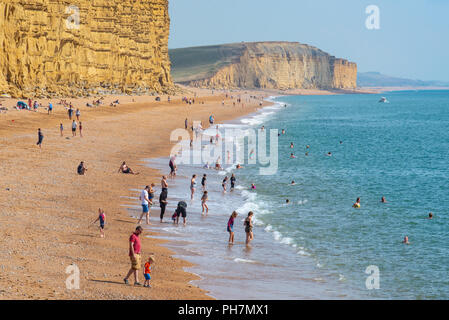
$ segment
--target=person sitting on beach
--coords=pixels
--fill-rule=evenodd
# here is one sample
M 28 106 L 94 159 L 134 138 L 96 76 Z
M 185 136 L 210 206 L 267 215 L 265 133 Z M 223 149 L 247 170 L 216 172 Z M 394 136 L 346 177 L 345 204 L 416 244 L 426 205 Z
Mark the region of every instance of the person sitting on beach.
M 83 161 L 82 160 L 77 168 L 77 173 L 80 175 L 84 175 L 87 170 L 88 170 L 85 166 Z
M 100 237 L 103 238 L 105 237 L 104 229 L 105 225 L 105 212 L 100 207 L 98 210 L 98 216 L 96 220 L 92 222 L 92 224 L 96 223 L 98 220 L 100 223 L 100 227 L 99 225 L 100 233 Z
M 235 219 L 237 216 L 238 215 L 236 211 L 234 211 L 231 215 L 228 221 L 227 228 L 228 233 L 229 231 L 229 244 L 233 244 L 234 242 L 234 231 L 233 226 L 234 228 L 234 223 Z
M 360 197 L 358 197 L 356 201 L 353 205 L 353 208 L 360 208 L 361 206 L 360 201 Z
M 123 161 L 123 162 L 119 169 L 118 170 L 119 174 L 121 171 L 121 173 L 128 174 L 140 174 L 138 173 L 134 173 L 132 169 L 131 168 L 127 166 L 125 161 Z

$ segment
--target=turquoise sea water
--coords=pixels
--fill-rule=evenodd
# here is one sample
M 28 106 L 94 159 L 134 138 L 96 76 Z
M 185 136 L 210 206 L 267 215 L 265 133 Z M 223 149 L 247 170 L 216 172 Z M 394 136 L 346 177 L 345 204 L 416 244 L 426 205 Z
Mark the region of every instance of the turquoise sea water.
M 287 134 L 279 136 L 279 170 L 275 176 L 262 176 L 257 174 L 257 168 L 251 167 L 239 173 L 240 182 L 257 184 L 257 201 L 264 204 L 261 209 L 269 211 L 257 218 L 269 232 L 277 232 L 276 237 L 291 245 L 299 247 L 314 259 L 321 270 L 337 274 L 346 285 L 348 292 L 356 293 L 356 297 L 365 298 L 445 299 L 449 298 L 449 167 L 449 91 L 406 91 L 384 94 L 390 103 L 377 103 L 381 95 L 298 96 L 281 97 L 276 100 L 287 103 L 287 107 L 272 115 L 263 122 L 265 128 L 285 129 Z M 380 273 L 380 289 L 367 291 L 365 269 L 370 265 L 378 266 Z M 351 208 L 357 197 L 361 197 L 361 209 Z M 410 246 L 400 243 L 406 234 L 409 238 Z M 306 144 L 310 146 L 309 156 L 305 156 Z M 426 219 L 430 211 L 435 215 L 432 220 Z M 387 203 L 380 203 L 381 196 L 386 196 Z M 295 180 L 296 186 L 287 186 L 291 180 Z M 296 159 L 289 159 L 291 151 L 296 155 Z M 285 199 L 290 199 L 291 205 L 285 205 Z M 294 142 L 294 148 L 290 149 L 290 142 Z M 327 152 L 333 152 L 331 157 L 326 156 Z
M 152 229 L 161 233 L 160 237 L 171 240 L 168 245 L 182 258 L 195 263 L 188 271 L 199 275 L 200 280 L 193 282 L 218 299 L 449 299 L 449 293 L 449 193 L 449 91 L 406 91 L 372 95 L 290 96 L 278 97 L 274 106 L 265 108 L 256 113 L 220 126 L 220 131 L 229 128 L 258 129 L 263 125 L 267 129 L 285 129 L 286 133 L 278 137 L 279 167 L 275 175 L 259 175 L 259 165 L 244 164 L 244 169 L 238 170 L 228 164 L 223 171 L 204 169 L 202 164 L 179 164 L 178 178 L 169 181 L 169 203 L 166 223 L 152 225 Z M 201 215 L 200 186 L 194 201 L 190 201 L 190 176 L 197 173 L 199 187 L 203 173 L 208 175 L 209 206 L 210 212 L 207 217 Z M 179 200 L 188 200 L 188 226 L 173 226 L 169 218 Z M 243 221 L 249 209 L 255 212 L 254 240 L 249 248 L 245 247 Z M 235 244 L 228 247 L 227 221 L 233 209 L 240 213 L 235 223 Z M 369 290 L 366 285 L 368 265 L 379 269 L 379 289 Z M 237 185 L 235 192 L 223 193 L 221 187 L 223 176 L 236 173 Z M 148 164 L 168 174 L 168 158 L 150 160 Z M 361 209 L 351 208 L 357 197 L 361 197 Z M 136 217 L 141 211 L 137 205 L 131 212 Z M 377 103 L 384 94 L 390 103 Z M 153 207 L 152 219 L 157 219 L 158 209 Z M 409 238 L 409 246 L 401 243 L 406 234 Z M 251 183 L 256 183 L 257 190 L 250 190 Z M 429 211 L 435 215 L 432 220 L 427 219 Z M 387 203 L 380 202 L 382 196 L 386 197 Z M 290 159 L 290 153 L 295 153 L 296 159 Z M 297 183 L 293 186 L 289 185 L 292 180 Z M 217 132 L 213 127 L 211 136 Z

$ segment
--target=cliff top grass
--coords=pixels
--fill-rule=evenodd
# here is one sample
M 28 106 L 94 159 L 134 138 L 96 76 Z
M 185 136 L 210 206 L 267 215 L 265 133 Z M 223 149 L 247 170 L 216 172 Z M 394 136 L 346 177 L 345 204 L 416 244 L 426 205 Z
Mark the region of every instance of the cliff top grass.
M 258 54 L 265 54 L 282 50 L 284 54 L 288 51 L 303 54 L 305 50 L 311 51 L 316 55 L 328 55 L 317 48 L 296 42 L 288 42 L 274 41 L 272 42 L 246 42 L 207 46 L 203 46 L 173 49 L 169 50 L 169 54 L 171 61 L 171 74 L 175 82 L 185 82 L 208 78 L 214 75 L 218 70 L 231 63 L 238 62 L 245 50 Z

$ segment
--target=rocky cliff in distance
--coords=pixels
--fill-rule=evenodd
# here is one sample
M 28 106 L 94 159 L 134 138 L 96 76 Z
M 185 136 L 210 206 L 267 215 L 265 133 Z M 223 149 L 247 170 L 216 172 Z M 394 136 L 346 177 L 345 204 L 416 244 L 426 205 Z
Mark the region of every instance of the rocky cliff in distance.
M 175 49 L 169 51 L 172 64 L 172 75 L 175 81 L 190 86 L 219 89 L 248 88 L 279 89 L 283 90 L 299 88 L 310 89 L 346 89 L 355 88 L 357 84 L 357 64 L 336 58 L 314 47 L 294 42 L 258 42 L 256 43 L 241 43 L 212 46 Z
M 80 96 L 98 92 L 109 93 L 137 93 L 168 92 L 173 86 L 170 74 L 170 65 L 167 48 L 169 32 L 168 0 L 12 0 L 0 0 L 0 94 L 7 93 L 15 97 Z M 75 6 L 79 8 L 79 29 L 65 23 L 69 17 L 76 19 L 76 11 L 70 10 L 67 6 Z

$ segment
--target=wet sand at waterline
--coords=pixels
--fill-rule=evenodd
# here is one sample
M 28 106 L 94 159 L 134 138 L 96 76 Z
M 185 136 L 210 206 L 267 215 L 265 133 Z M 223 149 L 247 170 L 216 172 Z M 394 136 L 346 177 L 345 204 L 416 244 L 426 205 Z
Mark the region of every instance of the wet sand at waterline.
M 164 240 L 145 237 L 156 234 L 145 230 L 142 236 L 142 260 L 154 253 L 157 261 L 152 272 L 152 289 L 124 285 L 123 279 L 129 269 L 128 240 L 137 223 L 129 215 L 124 204 L 139 205 L 138 192 L 133 191 L 153 182 L 160 187 L 161 173 L 144 165 L 143 159 L 166 156 L 168 161 L 169 153 L 174 144 L 169 141 L 171 130 L 184 127 L 184 119 L 203 121 L 207 125 L 209 114 L 214 114 L 216 122 L 228 120 L 253 112 L 259 105 L 260 100 L 253 99 L 247 104 L 247 96 L 258 94 L 261 98 L 262 92 L 241 92 L 245 107 L 232 107 L 238 92 L 232 92 L 234 101 L 217 91 L 212 97 L 209 90 L 197 90 L 196 104 L 192 105 L 181 103 L 180 96 L 172 97 L 172 103 L 167 103 L 167 96 L 162 96 L 162 102 L 154 102 L 154 97 L 111 97 L 106 97 L 104 106 L 94 108 L 85 107 L 86 102 L 94 99 L 65 99 L 81 110 L 81 121 L 83 125 L 83 137 L 72 137 L 71 124 L 65 108 L 57 103 L 59 99 L 51 99 L 54 107 L 52 116 L 41 107 L 38 112 L 20 111 L 10 108 L 18 100 L 8 99 L 1 101 L 10 110 L 0 114 L 0 200 L 2 204 L 0 211 L 0 299 L 210 299 L 206 292 L 189 283 L 197 276 L 183 271 L 184 267 L 191 266 L 188 262 L 172 257 L 173 252 L 163 246 Z M 75 263 L 80 269 L 80 290 L 66 290 L 66 267 Z M 106 239 L 99 238 L 98 223 L 88 226 L 97 216 L 98 207 L 104 209 L 106 214 Z M 116 173 L 123 160 L 139 175 L 127 175 Z M 88 170 L 85 176 L 79 176 L 75 171 L 80 161 L 84 161 Z M 36 145 L 38 127 L 44 135 L 42 150 Z M 159 208 L 155 205 L 151 217 L 152 223 L 158 223 Z M 117 98 L 122 103 L 114 108 L 108 105 Z M 64 124 L 64 137 L 60 137 L 59 122 Z M 46 106 L 48 100 L 37 100 Z M 140 272 L 139 279 L 143 284 L 143 276 Z M 184 94 L 190 98 L 194 94 Z

